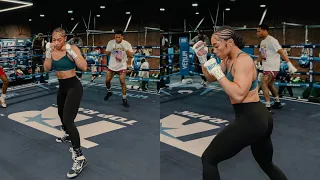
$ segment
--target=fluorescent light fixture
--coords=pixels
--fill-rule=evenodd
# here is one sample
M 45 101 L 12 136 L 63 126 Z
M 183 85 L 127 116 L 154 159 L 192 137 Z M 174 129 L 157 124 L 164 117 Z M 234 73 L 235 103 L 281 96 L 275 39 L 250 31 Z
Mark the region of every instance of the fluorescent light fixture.
M 6 2 L 19 4 L 19 6 L 12 7 L 10 8 L 0 9 L 0 13 L 1 12 L 9 11 L 22 8 L 26 7 L 31 6 L 34 4 L 30 2 L 26 2 L 15 0 L 0 0 L 0 2 Z
M 101 9 L 104 9 L 106 7 L 104 6 L 100 6 Z
M 71 14 L 74 12 L 72 10 L 68 10 L 68 13 Z
M 98 17 L 100 17 L 100 15 L 95 15 Z
M 198 6 L 198 3 L 192 3 L 193 8 L 194 7 Z
M 126 14 L 130 14 L 130 12 L 126 12 Z
M 260 7 L 266 7 L 266 5 L 262 4 L 261 3 Z
M 40 17 L 44 17 L 45 15 L 44 14 L 40 14 Z
M 199 12 L 194 13 L 197 14 L 199 14 Z
M 165 11 L 165 8 L 160 8 L 160 11 Z
M 227 8 L 224 10 L 229 11 L 230 11 L 230 8 Z

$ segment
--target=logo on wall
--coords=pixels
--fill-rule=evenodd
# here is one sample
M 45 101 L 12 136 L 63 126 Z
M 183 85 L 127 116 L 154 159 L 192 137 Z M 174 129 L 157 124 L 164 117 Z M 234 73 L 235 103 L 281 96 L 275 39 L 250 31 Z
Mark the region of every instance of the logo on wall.
M 98 117 L 102 119 L 97 122 L 91 122 L 77 127 L 81 136 L 81 146 L 85 148 L 90 148 L 100 145 L 95 142 L 88 140 L 92 137 L 104 134 L 110 132 L 122 129 L 133 125 L 138 121 L 134 120 L 129 120 L 126 118 L 111 114 L 102 114 L 98 111 L 81 108 L 79 108 L 79 112 L 76 117 L 75 122 L 85 121 L 88 122 L 93 118 Z M 19 112 L 8 115 L 8 118 L 15 121 L 30 127 L 51 135 L 56 137 L 60 137 L 63 135 L 63 131 L 60 131 L 61 122 L 58 114 L 58 110 L 54 105 L 40 111 L 29 111 Z
M 185 151 L 200 157 L 204 151 L 208 146 L 216 135 L 226 126 L 229 124 L 229 121 L 204 115 L 198 113 L 187 111 L 181 112 L 176 112 L 160 120 L 160 141 L 167 144 Z

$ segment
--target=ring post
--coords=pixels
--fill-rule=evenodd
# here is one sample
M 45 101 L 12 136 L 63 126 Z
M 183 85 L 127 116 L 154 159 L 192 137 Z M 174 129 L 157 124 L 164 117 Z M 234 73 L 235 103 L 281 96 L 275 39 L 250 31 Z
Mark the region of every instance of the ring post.
M 189 42 L 187 37 L 181 37 L 179 38 L 180 54 L 180 75 L 183 76 L 188 75 L 190 71 L 189 68 Z

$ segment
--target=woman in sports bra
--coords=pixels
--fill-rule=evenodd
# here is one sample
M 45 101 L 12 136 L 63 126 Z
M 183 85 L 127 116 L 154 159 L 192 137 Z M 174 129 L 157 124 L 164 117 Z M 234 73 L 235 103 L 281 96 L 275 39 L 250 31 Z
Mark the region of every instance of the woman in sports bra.
M 287 179 L 283 172 L 278 167 L 274 165 L 272 160 L 273 156 L 273 148 L 271 139 L 271 135 L 273 130 L 273 119 L 267 108 L 261 103 L 258 95 L 257 76 L 257 72 L 252 58 L 241 50 L 244 46 L 242 38 L 237 36 L 232 28 L 228 26 L 223 26 L 212 34 L 211 42 L 214 48 L 215 53 L 219 59 L 227 59 L 218 64 L 214 57 L 203 63 L 202 69 L 205 76 L 209 82 L 218 81 L 229 97 L 235 113 L 235 120 L 223 129 L 212 141 L 202 155 L 203 175 L 203 180 L 220 180 L 220 175 L 218 169 L 218 164 L 222 161 L 226 160 L 234 156 L 247 146 L 250 146 L 253 156 L 264 172 L 268 175 L 271 180 L 285 180 Z M 203 47 L 200 42 L 199 47 Z
M 78 113 L 78 111 L 82 97 L 83 92 L 83 88 L 81 83 L 76 76 L 75 68 L 78 67 L 80 70 L 85 71 L 87 70 L 87 62 L 81 54 L 80 50 L 77 46 L 68 44 L 66 42 L 67 39 L 65 30 L 61 28 L 56 28 L 52 34 L 52 43 L 48 42 L 46 45 L 46 56 L 44 64 L 44 71 L 50 71 L 52 67 L 55 69 L 56 73 L 59 83 L 59 88 L 57 96 L 58 113 L 62 124 L 62 128 L 65 133 L 62 137 L 55 140 L 58 142 L 71 142 L 70 152 L 72 152 L 72 158 L 74 161 L 73 165 L 71 169 L 67 174 L 67 178 L 73 178 L 77 176 L 83 169 L 87 165 L 87 161 L 82 152 L 80 142 L 80 138 L 78 130 L 74 123 L 76 117 Z

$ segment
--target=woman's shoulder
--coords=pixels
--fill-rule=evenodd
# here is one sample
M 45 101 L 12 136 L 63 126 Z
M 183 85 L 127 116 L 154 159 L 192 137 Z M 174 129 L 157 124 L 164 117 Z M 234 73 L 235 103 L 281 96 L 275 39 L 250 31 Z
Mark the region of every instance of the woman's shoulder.
M 239 55 L 237 59 L 236 57 L 235 63 L 234 61 L 235 64 L 243 66 L 243 64 L 247 65 L 250 64 L 254 64 L 253 61 L 253 60 L 250 55 L 247 54 L 247 53 L 243 53 Z

